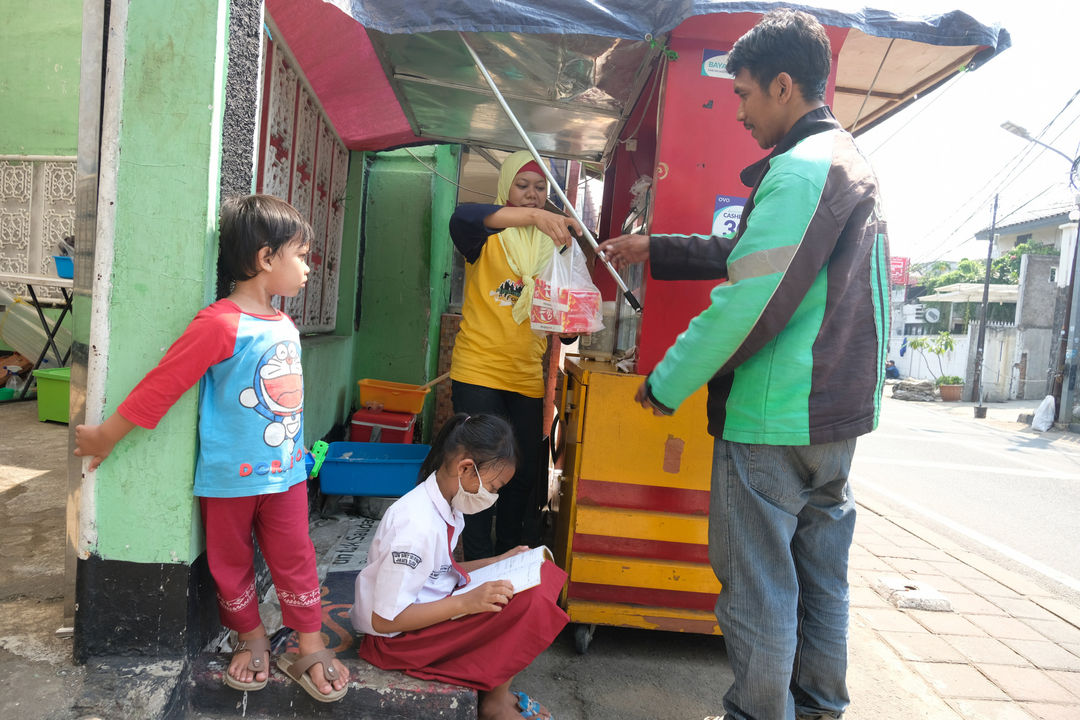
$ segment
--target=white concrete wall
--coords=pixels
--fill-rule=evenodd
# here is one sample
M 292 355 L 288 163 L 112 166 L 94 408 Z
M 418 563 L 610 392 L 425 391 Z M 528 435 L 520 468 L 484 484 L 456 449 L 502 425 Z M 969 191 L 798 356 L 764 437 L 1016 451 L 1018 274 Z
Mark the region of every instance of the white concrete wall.
M 903 356 L 899 353 L 905 338 L 901 336 L 892 336 L 889 342 L 889 351 L 887 357 L 895 362 L 903 378 L 913 378 L 933 381 L 939 375 L 956 375 L 964 378 L 966 372 L 969 345 L 975 345 L 967 336 L 953 336 L 954 350 L 941 357 L 941 365 L 939 369 L 938 356 L 925 351 L 917 351 L 907 347 Z M 908 343 L 913 338 L 909 336 Z
M 982 397 L 987 402 L 1001 402 L 1015 398 L 1018 390 L 1014 369 L 1017 347 L 1018 332 L 1014 326 L 1002 327 L 988 326 L 984 341 L 982 384 Z M 972 324 L 969 329 L 968 344 L 974 354 L 977 349 L 977 324 Z M 970 396 L 965 391 L 965 400 Z M 974 377 L 974 367 L 970 376 Z

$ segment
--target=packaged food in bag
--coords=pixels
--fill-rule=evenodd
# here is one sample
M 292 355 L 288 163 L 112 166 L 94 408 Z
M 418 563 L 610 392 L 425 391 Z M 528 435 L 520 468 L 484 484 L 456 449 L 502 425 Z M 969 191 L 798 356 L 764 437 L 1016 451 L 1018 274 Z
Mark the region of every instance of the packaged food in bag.
M 584 254 L 573 240 L 563 248 L 556 247 L 549 263 L 536 279 L 530 311 L 531 327 L 537 332 L 564 334 L 585 334 L 595 332 L 603 328 L 601 294 L 591 280 Z

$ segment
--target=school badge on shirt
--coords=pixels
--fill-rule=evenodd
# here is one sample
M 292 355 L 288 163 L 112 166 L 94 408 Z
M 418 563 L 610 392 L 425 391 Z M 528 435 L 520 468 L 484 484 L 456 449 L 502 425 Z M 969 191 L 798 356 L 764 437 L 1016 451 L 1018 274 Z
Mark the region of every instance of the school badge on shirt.
M 421 561 L 421 557 L 411 552 L 399 551 L 392 551 L 392 561 L 396 564 L 409 566 L 411 569 L 415 569 Z

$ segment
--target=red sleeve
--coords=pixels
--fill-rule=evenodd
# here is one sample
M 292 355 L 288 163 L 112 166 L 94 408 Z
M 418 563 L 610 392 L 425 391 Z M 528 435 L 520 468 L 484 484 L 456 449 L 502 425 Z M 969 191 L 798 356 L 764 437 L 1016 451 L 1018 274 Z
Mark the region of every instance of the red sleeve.
M 201 311 L 168 350 L 157 366 L 146 375 L 116 410 L 126 419 L 141 427 L 152 429 L 185 391 L 197 383 L 211 366 L 231 356 L 234 352 L 239 314 L 232 309 L 222 309 L 214 305 Z

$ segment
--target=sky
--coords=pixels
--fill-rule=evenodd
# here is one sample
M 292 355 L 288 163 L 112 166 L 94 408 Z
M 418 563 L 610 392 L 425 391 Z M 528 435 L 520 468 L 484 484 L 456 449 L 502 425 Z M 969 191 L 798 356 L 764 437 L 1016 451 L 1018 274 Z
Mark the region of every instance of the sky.
M 1077 191 L 1069 188 L 1069 161 L 999 128 L 1007 120 L 1027 128 L 1031 135 L 1075 158 L 1080 149 L 1080 3 L 1045 0 L 1012 1 L 986 0 L 971 4 L 979 9 L 978 19 L 1002 24 L 1011 34 L 1012 46 L 972 72 L 966 72 L 860 136 L 858 143 L 869 156 L 881 184 L 893 256 L 910 257 L 913 263 L 940 259 L 985 258 L 987 242 L 973 240 L 974 233 L 990 226 L 994 193 L 999 194 L 998 225 L 1032 210 L 1076 201 Z

